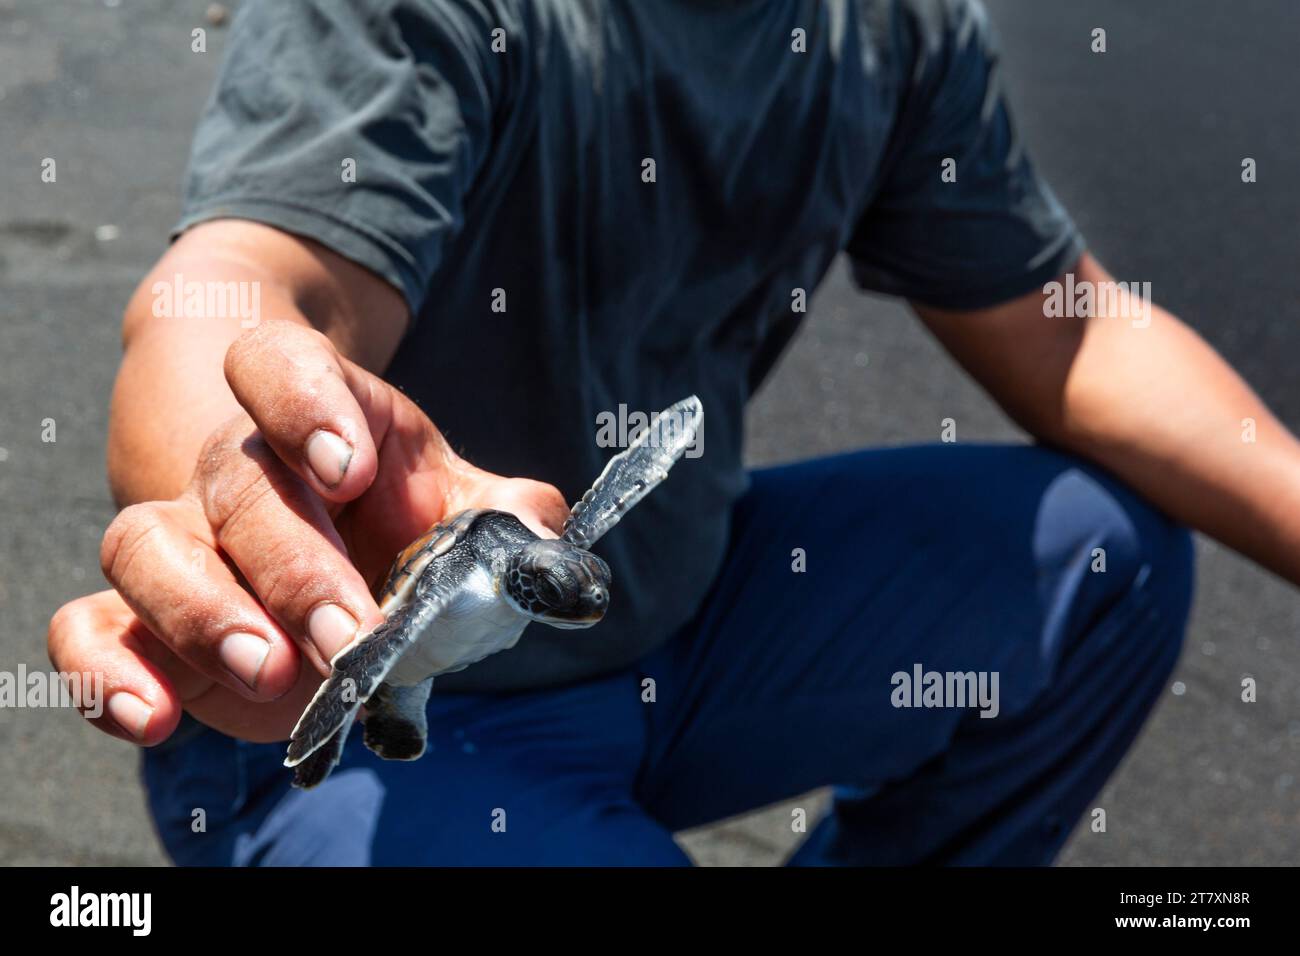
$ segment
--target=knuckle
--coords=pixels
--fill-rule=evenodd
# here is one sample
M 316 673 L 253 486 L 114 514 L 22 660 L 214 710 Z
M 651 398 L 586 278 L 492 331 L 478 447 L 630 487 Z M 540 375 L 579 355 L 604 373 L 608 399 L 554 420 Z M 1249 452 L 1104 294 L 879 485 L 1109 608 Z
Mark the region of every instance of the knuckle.
M 255 348 L 252 344 L 253 337 L 259 334 L 267 323 L 262 323 L 253 329 L 245 332 L 231 343 L 226 352 L 223 362 L 223 373 L 228 383 L 233 387 L 237 388 L 241 370 L 247 364 L 250 354 L 255 354 Z
M 115 585 L 124 580 L 131 566 L 153 536 L 163 529 L 164 516 L 154 503 L 143 503 L 129 506 L 120 513 L 107 528 L 101 546 L 100 556 L 101 568 L 106 578 Z
M 272 320 L 261 322 L 250 329 L 245 331 L 231 343 L 226 352 L 224 367 L 227 378 L 236 377 L 241 369 L 261 358 L 269 348 L 273 348 L 279 336 L 283 333 L 282 322 Z
M 203 482 L 203 502 L 206 515 L 218 542 L 228 539 L 231 529 L 257 511 L 259 504 L 273 488 L 262 469 L 236 466 L 224 459 Z
M 519 497 L 530 503 L 541 513 L 545 515 L 550 515 L 558 511 L 568 512 L 568 505 L 563 495 L 554 485 L 529 479 L 519 479 L 522 483 L 517 485 Z
M 195 483 L 202 487 L 220 479 L 224 475 L 232 460 L 239 455 L 239 449 L 252 432 L 252 427 L 248 420 L 242 416 L 236 416 L 214 430 L 205 440 L 197 457 L 194 478 Z
M 196 461 L 194 472 L 189 491 L 198 491 L 200 498 L 205 498 L 207 489 L 221 471 L 221 465 L 226 453 L 223 446 L 215 434 L 208 437 L 201 448 Z
M 327 335 L 315 328 L 304 326 L 296 326 L 293 333 L 298 338 L 300 342 L 332 357 L 335 350 L 332 342 Z
M 228 381 L 234 386 L 241 381 L 245 372 L 257 373 L 268 369 L 294 363 L 293 356 L 299 351 L 314 355 L 320 351 L 333 357 L 334 347 L 329 338 L 317 329 L 281 320 L 263 322 L 239 336 L 227 349 L 223 368 Z
M 291 387 L 284 397 L 296 402 L 300 409 L 313 409 L 324 397 L 335 394 L 342 379 L 341 369 L 332 344 L 324 334 L 314 329 L 302 329 L 298 332 L 302 340 L 299 347 L 284 355 L 286 374 L 284 378 Z
M 567 510 L 567 502 L 564 496 L 556 486 L 544 483 L 537 483 L 539 499 L 546 505 L 550 507 L 558 507 Z
M 277 542 L 269 545 L 265 551 L 267 572 L 256 584 L 259 599 L 273 614 L 290 623 L 297 624 L 304 615 L 307 607 L 316 603 L 321 577 L 302 556 L 297 549 L 284 542 Z
M 276 324 L 265 324 L 247 333 L 231 346 L 226 355 L 226 377 L 236 396 L 274 445 L 297 447 L 306 437 L 307 433 L 335 414 L 342 374 L 337 353 L 327 336 L 313 328 L 282 322 Z

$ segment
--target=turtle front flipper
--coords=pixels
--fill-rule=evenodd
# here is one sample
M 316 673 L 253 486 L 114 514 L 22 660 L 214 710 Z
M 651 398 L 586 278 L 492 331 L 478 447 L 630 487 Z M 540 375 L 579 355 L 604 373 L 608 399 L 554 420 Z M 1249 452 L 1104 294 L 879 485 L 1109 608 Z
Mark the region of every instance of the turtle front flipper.
M 396 609 L 371 633 L 355 641 L 334 656 L 330 677 L 323 683 L 293 730 L 284 766 L 297 768 L 314 755 L 325 751 L 312 762 L 311 772 L 301 771 L 295 774 L 295 785 L 304 788 L 316 785 L 326 777 L 340 758 L 347 734 L 359 710 L 375 693 L 389 672 L 419 633 L 440 610 L 445 602 L 428 598 L 413 601 Z
M 564 526 L 562 538 L 580 548 L 588 549 L 620 520 L 622 516 L 666 478 L 669 470 L 694 441 L 703 418 L 702 403 L 693 395 L 663 410 L 626 450 L 611 459 L 593 485 L 574 506 Z
M 426 746 L 427 730 L 426 707 L 434 680 L 430 678 L 414 686 L 399 686 L 383 683 L 367 704 L 367 715 L 364 722 L 364 742 L 368 748 L 386 760 L 414 760 L 423 755 Z
M 293 785 L 300 789 L 310 789 L 318 785 L 330 774 L 341 758 L 344 744 L 354 719 L 350 716 L 342 726 L 329 737 L 324 744 L 310 754 L 294 767 Z

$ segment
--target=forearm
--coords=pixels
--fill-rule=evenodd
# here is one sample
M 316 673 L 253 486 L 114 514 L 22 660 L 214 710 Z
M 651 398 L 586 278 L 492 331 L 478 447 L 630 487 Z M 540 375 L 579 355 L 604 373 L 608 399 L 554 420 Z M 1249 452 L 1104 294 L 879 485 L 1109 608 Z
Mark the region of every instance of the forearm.
M 1300 445 L 1231 368 L 1200 337 L 1173 316 L 1153 306 L 1151 326 L 1137 329 L 1121 318 L 1098 318 L 1091 322 L 1067 374 L 1059 420 L 1041 436 L 1106 466 L 1175 518 L 1214 537 L 1300 585 Z
M 1102 464 L 1135 487 L 1170 516 L 1219 540 L 1300 585 L 1300 445 L 1244 382 L 1198 335 L 1171 314 L 1151 304 L 1149 322 L 1141 303 L 1123 294 L 1106 306 L 1116 313 L 1087 317 L 1050 315 L 1042 291 L 988 309 L 964 313 L 917 306 L 917 311 L 943 345 L 1027 432 Z M 1077 281 L 1099 287 L 1114 280 L 1099 263 L 1086 254 L 1073 269 Z
M 276 319 L 310 325 L 327 336 L 340 353 L 371 372 L 381 373 L 393 356 L 410 317 L 398 291 L 367 270 L 317 244 L 256 223 L 230 220 L 205 223 L 187 232 L 167 252 L 141 284 L 127 307 L 123 327 L 124 353 L 114 391 L 110 417 L 108 465 L 111 488 L 119 505 L 174 497 L 187 484 L 204 441 L 219 425 L 242 412 L 225 380 L 223 364 L 229 345 L 255 322 Z M 160 295 L 184 301 L 187 288 L 173 289 L 176 283 L 239 289 L 243 307 L 256 302 L 256 310 L 236 308 L 228 300 L 226 314 L 170 316 L 155 314 Z
M 119 506 L 174 497 L 189 483 L 202 444 L 219 425 L 242 412 L 223 375 L 223 359 L 229 346 L 244 330 L 239 316 L 159 317 L 153 313 L 153 281 L 172 282 L 174 278 L 157 269 L 141 285 L 128 306 L 124 320 L 124 351 L 111 402 L 108 442 L 108 475 L 113 495 Z M 265 278 L 220 258 L 186 262 L 185 281 L 261 281 Z M 259 286 L 263 316 L 306 321 L 280 290 L 264 285 Z

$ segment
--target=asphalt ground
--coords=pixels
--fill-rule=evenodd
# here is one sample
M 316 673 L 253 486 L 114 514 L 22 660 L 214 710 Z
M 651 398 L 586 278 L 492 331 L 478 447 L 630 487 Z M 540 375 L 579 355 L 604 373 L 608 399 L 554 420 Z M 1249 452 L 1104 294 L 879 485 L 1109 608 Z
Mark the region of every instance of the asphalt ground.
M 113 513 L 103 473 L 106 404 L 118 354 L 118 318 L 131 290 L 161 250 L 178 209 L 178 187 L 193 125 L 216 70 L 225 31 L 207 24 L 201 0 L 0 0 L 0 643 L 0 671 L 48 668 L 43 642 L 48 617 L 63 601 L 102 586 L 97 564 L 98 539 Z M 1294 287 L 1300 226 L 1300 129 L 1294 121 L 1300 86 L 1295 54 L 1300 8 L 1293 0 L 988 0 L 1003 40 L 1013 99 L 1036 161 L 1081 226 L 1093 250 L 1120 279 L 1151 281 L 1155 299 L 1188 320 L 1231 360 L 1293 428 L 1300 427 L 1300 300 Z M 1185 652 L 1171 686 L 1133 751 L 1096 803 L 1108 810 L 1107 833 L 1077 829 L 1060 862 L 1068 864 L 1293 864 L 1300 860 L 1300 595 L 1222 547 L 1199 541 L 1199 592 Z M 807 326 L 755 401 L 748 422 L 750 459 L 760 465 L 870 445 L 935 441 L 943 418 L 955 418 L 962 441 L 1023 439 L 896 303 L 857 294 L 838 267 L 816 294 Z M 15 864 L 163 863 L 144 811 L 131 747 L 90 731 L 72 711 L 0 710 L 0 862 Z M 816 795 L 685 835 L 683 843 L 703 863 L 777 863 L 791 848 L 790 805 L 820 812 L 825 795 Z M 190 53 L 190 30 L 208 27 L 209 53 Z M 1259 680 L 1258 703 L 1239 701 L 1243 676 Z M 57 159 L 58 183 L 41 183 L 43 158 Z M 1107 53 L 1090 52 L 1091 30 L 1107 29 Z M 1241 183 L 1242 158 L 1257 160 L 1258 182 Z M 55 421 L 56 442 L 41 441 L 47 418 Z

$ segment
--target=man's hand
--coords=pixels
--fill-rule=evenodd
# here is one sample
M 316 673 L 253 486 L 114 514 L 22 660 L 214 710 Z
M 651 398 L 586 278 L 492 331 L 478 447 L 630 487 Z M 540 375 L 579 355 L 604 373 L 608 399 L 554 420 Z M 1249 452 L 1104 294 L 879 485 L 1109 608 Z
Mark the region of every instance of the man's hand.
M 205 443 L 189 486 L 173 500 L 135 504 L 121 512 L 104 537 L 100 563 L 113 589 L 70 602 L 53 617 L 49 633 L 50 656 L 59 670 L 103 673 L 106 709 L 95 725 L 112 734 L 143 744 L 157 744 L 174 732 L 182 709 L 226 734 L 261 742 L 285 738 L 329 668 L 327 661 L 361 629 L 381 620 L 370 592 L 399 550 L 437 521 L 468 507 L 491 507 L 513 512 L 540 534 L 553 534 L 562 526 L 568 507 L 556 488 L 541 483 L 486 474 L 458 457 L 419 409 L 393 388 L 339 354 L 327 336 L 291 322 L 265 322 L 232 344 L 225 361 L 225 379 L 243 411 L 215 430 Z

